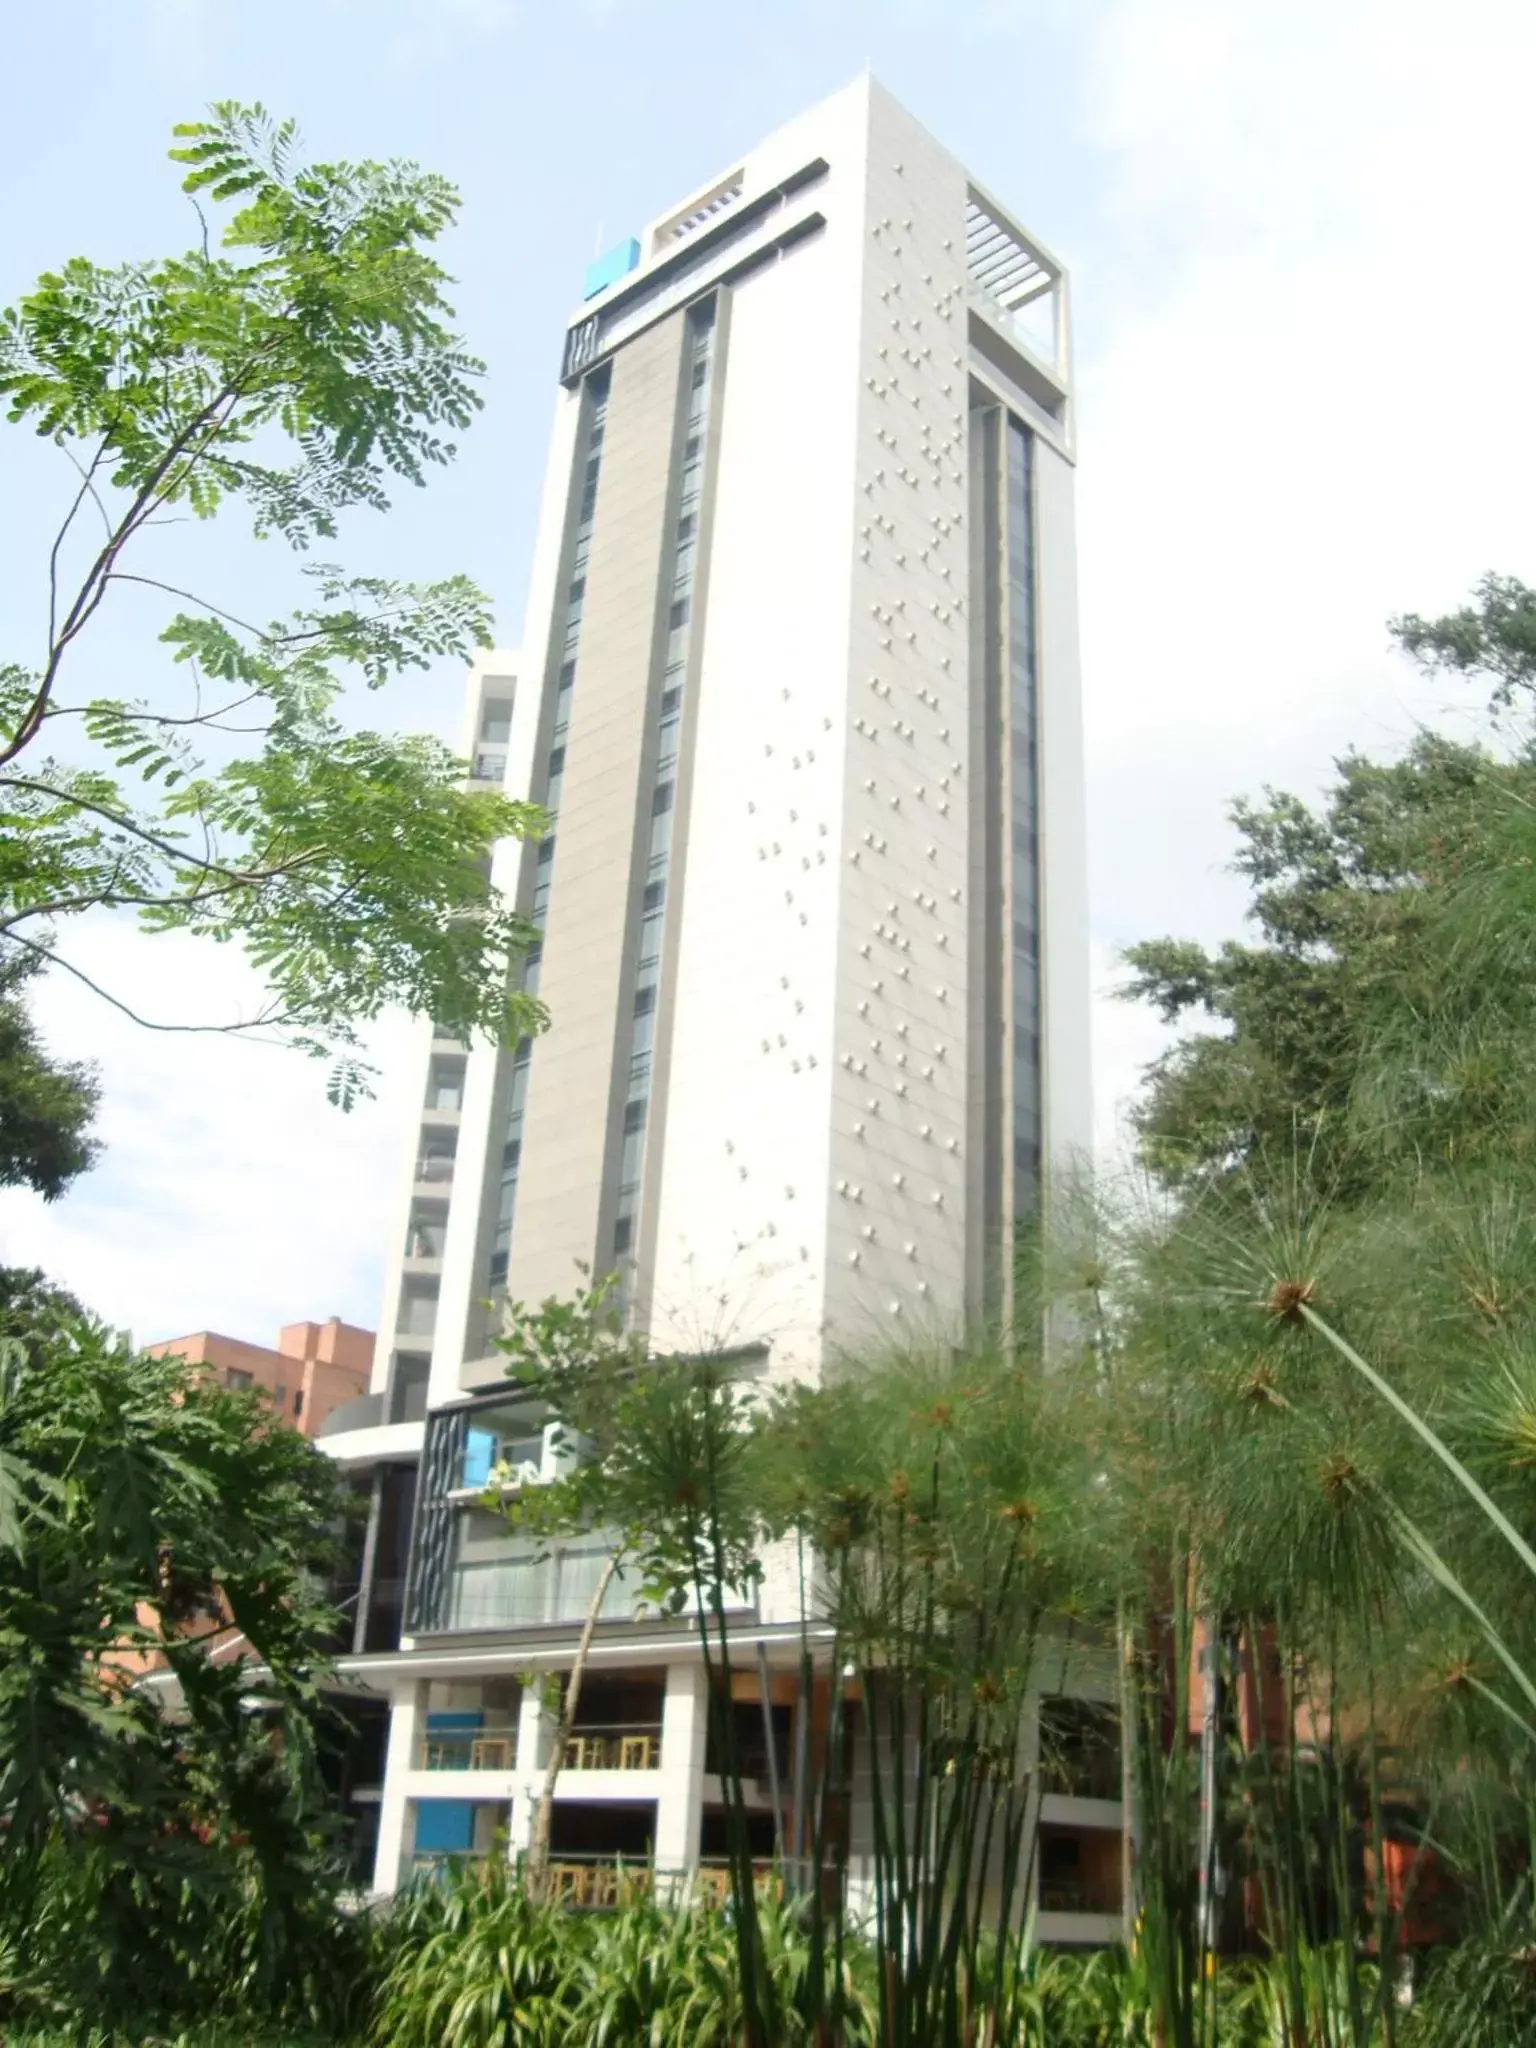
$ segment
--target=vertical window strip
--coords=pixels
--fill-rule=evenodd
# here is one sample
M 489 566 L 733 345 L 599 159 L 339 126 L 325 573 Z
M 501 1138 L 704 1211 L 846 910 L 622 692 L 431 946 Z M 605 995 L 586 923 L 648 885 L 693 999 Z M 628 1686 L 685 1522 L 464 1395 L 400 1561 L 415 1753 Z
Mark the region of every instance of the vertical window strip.
M 1031 434 L 1010 416 L 1007 437 L 1007 562 L 1009 593 L 1009 718 L 1012 776 L 1011 858 L 1013 951 L 1013 1145 L 1016 1217 L 1030 1213 L 1038 1204 L 1042 1140 L 1042 1090 L 1040 1065 L 1038 696 Z
M 680 729 L 692 622 L 700 504 L 714 361 L 715 309 L 712 301 L 692 312 L 690 323 L 686 425 L 671 555 L 662 586 L 669 594 L 668 633 L 657 719 L 657 746 L 650 801 L 650 834 L 631 1016 L 628 1085 L 619 1163 L 617 1203 L 612 1250 L 620 1269 L 619 1301 L 627 1304 L 631 1291 L 647 1133 L 662 946 L 665 935 Z
M 542 932 L 548 918 L 559 804 L 564 778 L 571 702 L 575 687 L 581 623 L 602 456 L 609 384 L 605 371 L 589 382 L 587 419 L 580 464 L 581 485 L 571 563 L 559 633 L 562 651 L 557 680 L 553 725 L 542 778 L 545 807 L 550 814 L 551 830 L 538 849 L 530 917 Z M 496 1225 L 489 1262 L 489 1285 L 492 1292 L 506 1286 L 520 1169 L 523 1124 L 533 1043 L 525 1037 L 516 1048 L 502 1151 Z M 523 987 L 527 993 L 537 993 L 543 950 L 542 938 L 531 947 L 524 964 Z

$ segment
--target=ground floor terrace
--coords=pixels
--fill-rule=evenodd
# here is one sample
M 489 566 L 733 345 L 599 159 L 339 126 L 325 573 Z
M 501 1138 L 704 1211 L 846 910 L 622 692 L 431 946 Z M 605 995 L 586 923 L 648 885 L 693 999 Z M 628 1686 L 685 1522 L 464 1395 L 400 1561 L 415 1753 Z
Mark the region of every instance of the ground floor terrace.
M 791 1864 L 808 1872 L 814 1759 L 825 1754 L 837 1686 L 846 1793 L 833 1820 L 853 1911 L 867 1885 L 871 1853 L 866 1740 L 855 1688 L 825 1668 L 806 1687 L 798 1668 L 798 1637 L 734 1649 L 729 1699 L 711 1714 L 710 1679 L 696 1642 L 597 1644 L 561 1756 L 550 1828 L 550 1883 L 573 1907 L 599 1909 L 645 1889 L 674 1898 L 721 1898 L 726 1893 L 729 1839 L 724 1744 L 733 1746 L 754 1862 L 766 1881 Z M 352 1801 L 362 1826 L 358 1875 L 382 1895 L 454 1860 L 525 1855 L 558 1727 L 570 1649 L 432 1650 L 344 1660 L 355 1699 L 378 1724 L 378 1784 L 353 1786 Z M 1110 1677 L 1091 1675 L 1070 1693 L 1041 1697 L 1030 1721 L 1027 1882 L 1039 1939 L 1060 1943 L 1109 1943 L 1123 1934 L 1124 1816 Z

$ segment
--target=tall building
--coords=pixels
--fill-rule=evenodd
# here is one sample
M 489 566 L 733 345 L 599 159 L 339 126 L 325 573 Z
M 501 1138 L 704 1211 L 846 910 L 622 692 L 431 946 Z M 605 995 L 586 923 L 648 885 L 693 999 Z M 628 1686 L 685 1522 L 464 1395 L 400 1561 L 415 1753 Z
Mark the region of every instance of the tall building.
M 541 928 L 527 976 L 553 1019 L 546 1033 L 506 1054 L 429 1040 L 370 1392 L 323 1440 L 373 1491 L 353 1676 L 392 1702 L 375 1881 L 390 1890 L 413 1860 L 525 1837 L 547 1726 L 526 1675 L 561 1669 L 604 1560 L 600 1534 L 544 1558 L 476 1504 L 494 1460 L 534 1483 L 554 1469 L 553 1441 L 511 1397 L 490 1340 L 499 1301 L 570 1293 L 586 1272 L 619 1271 L 628 1312 L 658 1348 L 729 1346 L 769 1379 L 818 1373 L 829 1356 L 917 1330 L 950 1334 L 1005 1309 L 1013 1231 L 1089 1137 L 1086 916 L 1073 536 L 1073 431 L 1067 281 L 1059 262 L 869 78 L 793 121 L 593 268 L 560 354 L 555 420 L 521 653 L 484 656 L 472 676 L 464 744 L 477 778 L 544 803 L 555 823 L 542 843 L 502 847 L 493 874 Z M 555 1854 L 652 1854 L 659 1867 L 687 1871 L 720 1844 L 709 1795 L 702 1671 L 688 1627 L 640 1619 L 621 1581 L 606 1607 L 555 1819 Z M 774 1713 L 789 1712 L 796 1620 L 773 1575 L 737 1621 L 749 1661 L 766 1644 Z M 1119 1811 L 1100 1799 L 1086 1824 L 1112 1833 Z

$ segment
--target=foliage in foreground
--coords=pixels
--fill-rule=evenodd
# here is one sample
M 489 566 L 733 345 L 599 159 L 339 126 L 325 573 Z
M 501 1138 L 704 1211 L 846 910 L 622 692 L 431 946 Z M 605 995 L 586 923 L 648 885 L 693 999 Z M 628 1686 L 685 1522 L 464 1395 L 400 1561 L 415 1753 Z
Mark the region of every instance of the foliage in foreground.
M 479 406 L 480 365 L 456 335 L 434 246 L 458 212 L 454 187 L 410 162 L 304 163 L 293 124 L 228 101 L 176 132 L 198 243 L 178 256 L 113 264 L 74 257 L 0 314 L 0 395 L 9 419 L 60 450 L 63 515 L 36 564 L 47 634 L 31 658 L 0 656 L 0 960 L 51 961 L 90 981 L 59 945 L 60 930 L 94 911 L 132 916 L 150 934 L 175 929 L 241 945 L 267 986 L 256 1024 L 313 1052 L 342 1051 L 332 1090 L 345 1102 L 360 1083 L 358 1027 L 398 1002 L 456 1032 L 511 1042 L 543 1021 L 514 971 L 532 930 L 487 881 L 495 842 L 538 830 L 541 814 L 488 789 L 464 790 L 464 765 L 434 740 L 355 730 L 339 713 L 348 686 L 371 689 L 489 641 L 487 600 L 461 575 L 425 584 L 351 573 L 332 562 L 309 563 L 302 600 L 286 619 L 261 619 L 236 592 L 192 590 L 165 529 L 233 507 L 298 551 L 334 539 L 349 513 L 387 510 L 391 490 L 447 463 Z M 139 695 L 100 695 L 90 676 L 89 641 L 108 619 L 135 624 L 158 612 L 159 644 Z
M 318 2010 L 347 1979 L 346 1927 L 336 1916 L 341 1847 L 317 1766 L 328 1713 L 315 1683 L 334 1616 L 324 1595 L 341 1499 L 334 1467 L 295 1433 L 275 1426 L 260 1397 L 211 1386 L 178 1358 L 148 1359 L 34 1275 L 0 1272 L 0 1998 L 38 2020 L 114 2023 L 129 2010 L 143 2023 L 218 2013 L 230 1997 L 261 2009 L 295 1999 Z M 248 1658 L 256 1657 L 263 1677 L 253 1694 Z

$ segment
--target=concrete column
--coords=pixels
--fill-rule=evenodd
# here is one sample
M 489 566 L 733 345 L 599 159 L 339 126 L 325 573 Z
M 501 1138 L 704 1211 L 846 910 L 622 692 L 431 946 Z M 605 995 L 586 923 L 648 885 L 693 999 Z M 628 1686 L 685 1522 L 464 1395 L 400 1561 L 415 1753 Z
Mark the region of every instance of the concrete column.
M 523 1688 L 519 1705 L 517 1741 L 516 1784 L 508 1821 L 508 1859 L 515 1864 L 526 1851 L 530 1841 L 535 1807 L 541 1791 L 543 1773 L 548 1753 L 549 1721 L 542 1704 L 542 1676 L 534 1676 Z
M 393 1894 L 403 1879 L 407 1846 L 407 1778 L 415 1766 L 425 1715 L 426 1687 L 416 1683 L 405 1683 L 393 1691 L 373 1884 L 374 1893 Z
M 690 1880 L 697 1871 L 708 1722 L 708 1697 L 705 1673 L 701 1661 L 668 1665 L 664 1703 L 654 1865 L 659 1873 L 678 1874 Z

